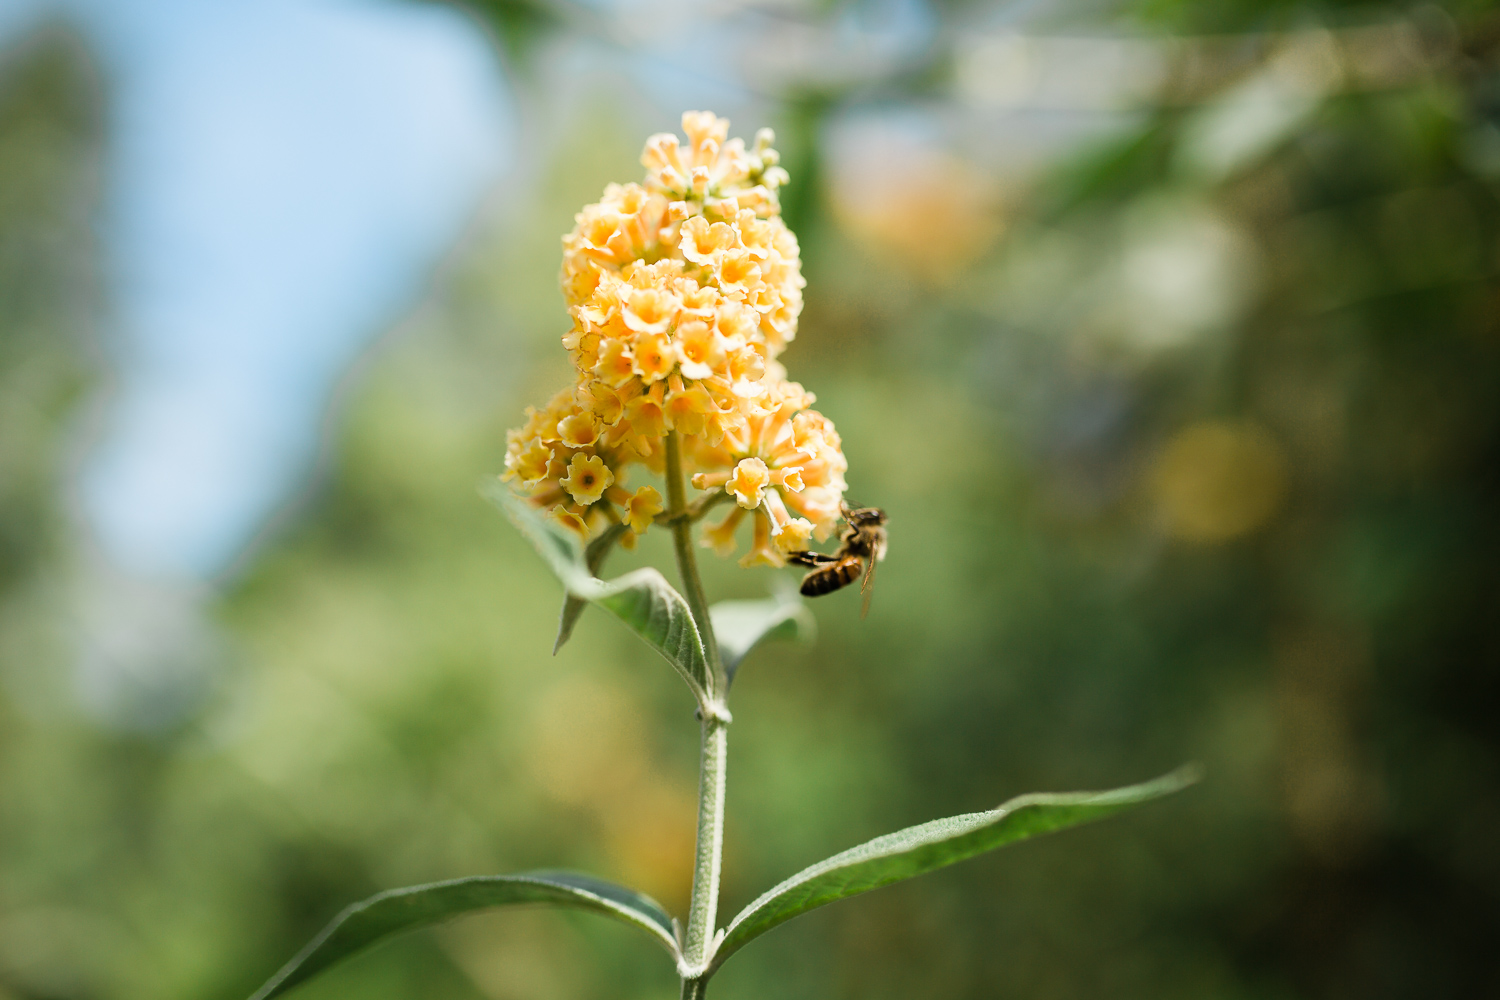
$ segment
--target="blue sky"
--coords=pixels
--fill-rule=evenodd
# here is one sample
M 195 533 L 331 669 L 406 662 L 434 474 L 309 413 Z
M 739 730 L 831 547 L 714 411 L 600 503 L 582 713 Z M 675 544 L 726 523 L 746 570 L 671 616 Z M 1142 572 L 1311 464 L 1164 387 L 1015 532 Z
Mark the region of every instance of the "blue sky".
M 309 470 L 333 386 L 361 350 L 419 297 L 431 268 L 453 242 L 509 159 L 516 119 L 495 52 L 475 23 L 447 6 L 359 0 L 0 0 L 0 39 L 13 38 L 40 15 L 62 13 L 82 30 L 101 62 L 109 99 L 106 200 L 102 224 L 109 284 L 108 344 L 116 369 L 100 439 L 84 462 L 79 492 L 85 519 L 107 557 L 128 573 L 205 580 L 224 569 Z

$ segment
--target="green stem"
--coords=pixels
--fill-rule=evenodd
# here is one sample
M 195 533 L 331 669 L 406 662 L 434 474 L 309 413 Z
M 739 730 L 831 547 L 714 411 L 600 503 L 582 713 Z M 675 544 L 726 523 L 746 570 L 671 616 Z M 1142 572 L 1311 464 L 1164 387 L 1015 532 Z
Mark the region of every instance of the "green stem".
M 685 963 L 692 969 L 704 969 L 711 956 L 721 873 L 726 782 L 727 746 L 727 725 L 722 719 L 711 718 L 703 720 L 697 841 L 692 893 L 683 951 Z
M 697 569 L 691 521 L 683 515 L 687 512 L 678 438 L 674 430 L 666 435 L 666 482 L 668 494 L 668 513 L 672 518 L 671 527 L 679 572 L 687 601 L 703 642 L 713 681 L 712 697 L 720 697 L 725 688 L 722 663 L 718 647 L 713 636 L 707 601 Z
M 676 521 L 683 518 L 694 523 L 699 520 L 720 503 L 729 501 L 733 497 L 721 489 L 713 489 L 702 494 L 686 506 L 680 516 L 665 511 L 654 518 L 656 523 L 669 527 Z
M 683 961 L 690 970 L 702 970 L 708 963 L 713 943 L 722 858 L 727 756 L 727 715 L 720 704 L 702 707 L 702 739 L 697 840 L 691 899 L 683 946 Z M 678 567 L 687 600 L 704 645 L 712 677 L 711 699 L 718 702 L 726 688 L 723 669 L 696 563 L 691 534 L 691 521 L 681 516 L 686 508 L 678 438 L 674 432 L 666 436 L 666 481 Z M 684 978 L 682 998 L 702 998 L 706 989 L 706 977 Z

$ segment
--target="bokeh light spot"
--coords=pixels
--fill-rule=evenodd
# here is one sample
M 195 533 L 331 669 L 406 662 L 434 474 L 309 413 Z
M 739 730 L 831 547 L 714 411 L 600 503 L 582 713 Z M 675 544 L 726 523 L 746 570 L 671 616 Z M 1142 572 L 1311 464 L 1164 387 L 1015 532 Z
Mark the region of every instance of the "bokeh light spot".
M 1209 543 L 1222 542 L 1249 533 L 1264 524 L 1280 507 L 1287 488 L 1286 457 L 1269 433 L 1254 425 L 1202 421 L 1177 433 L 1158 454 L 1150 474 L 1150 488 L 1156 509 L 1169 535 L 1186 540 Z

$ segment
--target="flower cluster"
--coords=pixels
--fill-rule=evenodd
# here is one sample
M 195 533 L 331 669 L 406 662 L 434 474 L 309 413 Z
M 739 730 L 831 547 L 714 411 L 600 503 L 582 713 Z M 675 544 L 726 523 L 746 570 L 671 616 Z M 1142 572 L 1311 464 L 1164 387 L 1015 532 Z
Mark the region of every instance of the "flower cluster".
M 778 357 L 795 336 L 804 283 L 797 240 L 780 217 L 778 190 L 787 180 L 767 129 L 760 130 L 752 149 L 727 136 L 728 122 L 707 112 L 688 112 L 682 122 L 687 144 L 668 133 L 648 138 L 641 161 L 648 171 L 644 184 L 609 185 L 600 201 L 585 208 L 564 240 L 562 286 L 572 324 L 562 341 L 576 367 L 576 381 L 540 409 L 528 408 L 526 425 L 509 433 L 505 475 L 585 539 L 611 521 L 629 523 L 628 545 L 664 511 L 661 493 L 651 486 L 625 490 L 628 465 L 662 473 L 666 434 L 676 433 L 694 487 L 731 494 L 738 506 L 704 541 L 725 555 L 735 550 L 733 532 L 747 510 L 755 512 L 754 547 L 741 563 L 782 565 L 784 553 L 807 548 L 810 537 L 826 538 L 836 525 L 847 465 L 831 422 L 810 408 L 815 398 L 787 377 Z

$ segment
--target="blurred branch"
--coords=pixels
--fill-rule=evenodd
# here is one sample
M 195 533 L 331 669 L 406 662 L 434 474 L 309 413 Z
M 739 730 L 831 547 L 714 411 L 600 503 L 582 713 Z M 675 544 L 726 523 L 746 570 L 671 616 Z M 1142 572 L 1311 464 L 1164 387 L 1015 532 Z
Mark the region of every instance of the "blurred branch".
M 468 10 L 490 26 L 507 55 L 518 68 L 529 71 L 531 55 L 538 42 L 551 34 L 564 31 L 593 35 L 601 32 L 602 22 L 598 15 L 567 0 L 437 0 Z

